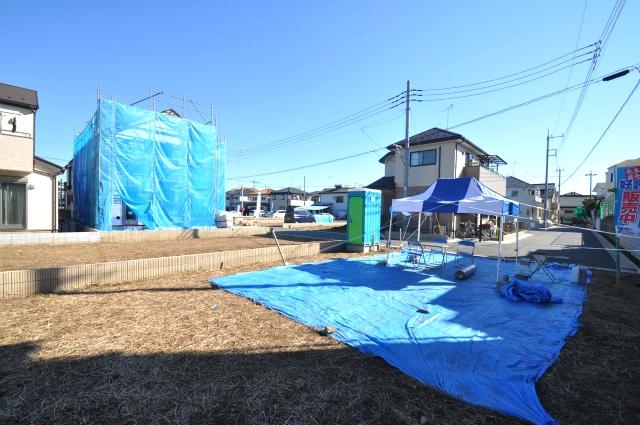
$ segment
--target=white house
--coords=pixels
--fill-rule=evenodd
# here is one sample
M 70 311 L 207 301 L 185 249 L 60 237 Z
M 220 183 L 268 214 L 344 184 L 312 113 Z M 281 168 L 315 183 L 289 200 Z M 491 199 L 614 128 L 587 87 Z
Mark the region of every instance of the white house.
M 606 196 L 607 190 L 607 186 L 605 182 L 599 182 L 592 188 L 592 193 L 594 193 L 597 198 L 605 198 Z
M 260 195 L 260 210 L 264 212 L 269 211 L 270 207 L 270 196 L 273 191 L 271 188 L 262 189 L 243 187 L 228 190 L 225 195 L 225 207 L 227 211 L 235 211 L 241 208 L 257 209 L 256 208 L 258 201 L 258 195 Z
M 347 216 L 348 207 L 347 200 L 347 195 L 349 188 L 337 185 L 333 188 L 323 189 L 317 193 L 318 198 L 317 205 L 328 206 L 330 207 L 330 212 L 338 219 L 345 219 Z
M 36 112 L 38 108 L 38 100 L 36 91 L 0 83 L 0 231 L 58 231 L 58 200 L 57 177 L 64 171 L 61 167 L 35 155 L 35 132 Z
M 297 207 L 313 205 L 313 203 L 308 193 L 304 192 L 304 191 L 294 187 L 287 187 L 282 189 L 271 191 L 270 195 L 271 211 L 283 210 L 290 206 Z
M 543 219 L 543 200 L 540 195 L 540 191 L 535 185 L 531 184 L 512 176 L 508 176 L 506 181 L 507 187 L 507 197 L 521 203 L 520 210 L 520 216 L 533 221 L 534 220 Z M 532 223 L 525 223 L 525 226 L 529 226 Z
M 576 192 L 570 192 L 559 196 L 560 212 L 560 222 L 568 224 L 572 224 L 575 216 L 576 208 L 580 208 L 584 207 L 583 201 L 591 197 L 588 195 L 583 195 Z

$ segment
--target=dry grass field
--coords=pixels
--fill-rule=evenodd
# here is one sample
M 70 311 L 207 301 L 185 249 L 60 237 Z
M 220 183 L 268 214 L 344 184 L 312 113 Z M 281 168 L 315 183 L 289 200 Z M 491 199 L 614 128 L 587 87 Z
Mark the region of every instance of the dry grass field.
M 102 262 L 160 257 L 257 248 L 276 245 L 274 239 L 269 236 L 235 236 L 226 238 L 171 240 L 166 240 L 135 242 L 104 242 L 85 244 L 65 244 L 57 245 L 49 244 L 4 246 L 0 247 L 0 271 L 63 266 Z M 280 244 L 300 243 L 281 239 Z
M 205 280 L 219 274 L 251 270 L 257 266 L 247 266 L 229 270 L 183 275 L 109 286 L 94 286 L 78 292 L 3 301 L 0 316 L 0 423 L 62 423 L 139 424 L 143 423 L 216 424 L 513 424 L 514 419 L 460 402 L 416 382 L 379 359 L 366 356 L 262 306 L 220 290 L 212 290 Z M 613 289 L 607 275 L 596 274 L 583 317 L 584 328 L 570 341 L 556 364 L 537 385 L 545 406 L 564 423 L 640 423 L 638 410 L 640 346 L 639 325 L 640 280 L 629 281 L 623 290 Z M 328 253 L 315 259 L 349 255 Z

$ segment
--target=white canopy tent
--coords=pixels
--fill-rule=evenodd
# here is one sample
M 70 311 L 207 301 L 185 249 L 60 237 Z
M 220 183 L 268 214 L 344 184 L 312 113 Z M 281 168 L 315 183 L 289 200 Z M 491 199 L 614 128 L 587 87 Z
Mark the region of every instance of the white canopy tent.
M 437 179 L 424 193 L 403 198 L 392 200 L 389 228 L 391 230 L 392 221 L 394 212 L 410 212 L 421 214 L 426 212 L 435 213 L 456 213 L 483 214 L 501 216 L 498 256 L 498 261 L 495 279 L 499 280 L 500 263 L 502 258 L 502 246 L 505 216 L 512 216 L 517 217 L 519 213 L 519 203 L 511 200 L 499 194 L 472 177 L 467 178 L 445 178 Z M 516 262 L 518 259 L 518 232 L 516 232 Z M 391 231 L 389 231 L 388 246 L 390 243 Z

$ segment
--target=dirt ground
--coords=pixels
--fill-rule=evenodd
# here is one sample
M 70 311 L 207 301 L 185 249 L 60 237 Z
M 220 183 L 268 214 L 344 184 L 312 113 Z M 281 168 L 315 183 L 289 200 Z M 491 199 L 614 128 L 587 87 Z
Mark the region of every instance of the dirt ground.
M 0 423 L 50 423 L 305 424 L 517 424 L 516 420 L 458 401 L 422 385 L 377 358 L 369 357 L 246 299 L 208 287 L 207 278 L 257 268 L 246 266 L 229 270 L 192 274 L 107 286 L 94 286 L 78 292 L 3 301 L 0 317 Z M 568 343 L 558 362 L 537 386 L 546 407 L 563 423 L 640 423 L 638 407 L 639 388 L 640 282 L 637 278 L 621 290 L 613 289 L 607 275 L 596 274 L 582 320 L 585 326 Z M 326 254 L 315 258 L 344 257 L 348 254 Z
M 105 242 L 81 244 L 67 244 L 61 245 L 51 244 L 6 246 L 0 247 L 0 271 L 62 266 L 91 263 L 182 255 L 222 251 L 249 249 L 276 245 L 272 237 L 257 236 L 235 237 L 223 238 L 133 242 Z M 281 240 L 281 244 L 301 243 Z

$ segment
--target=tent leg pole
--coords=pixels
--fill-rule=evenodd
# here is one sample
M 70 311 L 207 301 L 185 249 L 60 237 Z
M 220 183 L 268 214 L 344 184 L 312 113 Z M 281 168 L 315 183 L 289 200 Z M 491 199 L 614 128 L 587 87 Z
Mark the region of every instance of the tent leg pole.
M 389 259 L 391 246 L 391 242 L 392 222 L 392 214 L 390 211 L 390 216 L 388 234 L 386 247 L 387 249 L 386 261 L 386 265 L 389 266 Z
M 421 211 L 418 216 L 418 223 L 417 238 L 418 242 L 420 242 L 421 236 L 421 226 L 422 220 Z
M 502 257 L 502 243 L 503 239 L 504 221 L 504 216 L 501 217 L 500 224 L 499 246 L 498 251 L 498 259 L 496 271 L 497 275 L 496 276 L 496 282 L 500 282 L 500 265 Z
M 518 270 L 519 262 L 519 233 L 518 218 L 514 219 L 514 220 L 516 235 L 515 258 L 516 256 L 516 270 Z

